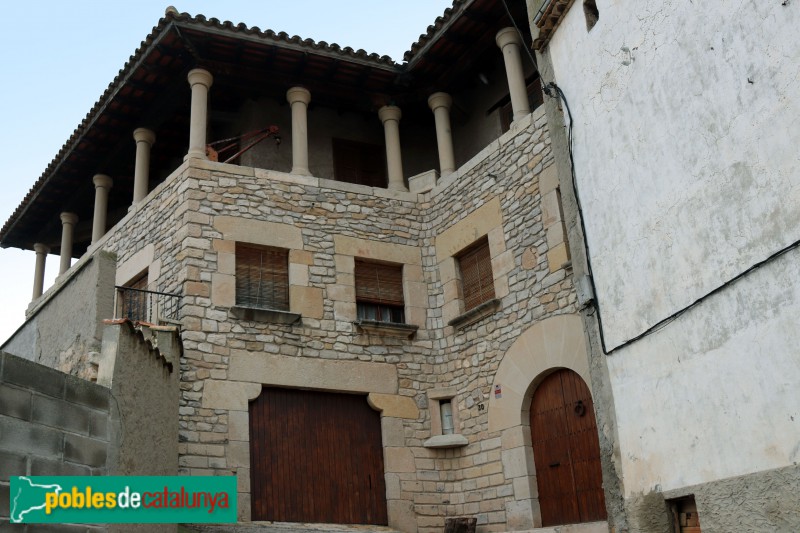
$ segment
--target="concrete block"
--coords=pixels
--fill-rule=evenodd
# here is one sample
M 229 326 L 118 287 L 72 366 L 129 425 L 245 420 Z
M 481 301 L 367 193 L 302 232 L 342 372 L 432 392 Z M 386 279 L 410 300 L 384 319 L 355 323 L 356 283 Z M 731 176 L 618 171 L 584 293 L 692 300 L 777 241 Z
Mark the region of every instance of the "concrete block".
M 55 459 L 49 459 L 38 457 L 31 457 L 31 468 L 30 475 L 35 476 L 82 476 L 91 475 L 91 468 L 87 466 L 70 463 Z
M 33 362 L 13 356 L 6 356 L 3 367 L 2 377 L 0 380 L 12 384 L 18 385 L 24 388 L 31 388 L 43 394 L 55 397 L 63 397 L 65 379 L 66 375 L 53 369 L 48 368 Z
M 37 425 L 0 415 L 0 426 L 2 430 L 0 434 L 0 450 L 24 450 L 30 454 L 55 457 L 61 454 L 63 447 L 63 434 L 57 430 Z
M 0 485 L 0 523 L 2 523 L 4 517 L 9 517 L 9 512 L 10 508 L 9 503 L 10 498 L 9 497 L 10 487 L 7 485 Z
M 45 396 L 33 395 L 32 410 L 31 420 L 36 423 L 44 425 L 68 430 L 85 435 L 89 434 L 89 413 L 87 409 L 65 401 L 51 398 Z
M 70 402 L 87 406 L 96 409 L 109 411 L 109 401 L 111 397 L 111 392 L 108 388 L 80 379 L 70 377 L 66 378 L 65 399 Z
M 106 413 L 94 411 L 89 412 L 89 436 L 108 441 L 109 439 L 109 417 Z
M 0 383 L 0 414 L 5 415 L 24 420 L 29 420 L 31 412 L 31 394 L 29 391 L 12 387 Z
M 27 475 L 27 457 L 22 453 L 23 449 L 15 451 L 0 451 L 0 482 L 7 482 L 11 476 Z
M 107 443 L 95 439 L 68 434 L 64 435 L 64 459 L 71 462 L 94 467 L 98 467 L 105 466 L 107 454 Z

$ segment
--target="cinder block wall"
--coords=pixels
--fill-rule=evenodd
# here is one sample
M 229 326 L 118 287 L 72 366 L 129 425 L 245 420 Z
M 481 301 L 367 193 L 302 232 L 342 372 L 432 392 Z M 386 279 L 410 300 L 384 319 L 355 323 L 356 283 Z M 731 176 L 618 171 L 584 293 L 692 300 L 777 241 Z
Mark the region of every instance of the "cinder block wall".
M 9 520 L 9 476 L 24 475 L 101 475 L 106 473 L 110 436 L 109 426 L 111 393 L 107 388 L 6 353 L 0 353 L 0 526 Z M 74 531 L 103 531 L 104 527 L 74 526 Z M 63 525 L 59 531 L 73 531 L 73 526 Z M 26 531 L 22 525 L 14 530 Z

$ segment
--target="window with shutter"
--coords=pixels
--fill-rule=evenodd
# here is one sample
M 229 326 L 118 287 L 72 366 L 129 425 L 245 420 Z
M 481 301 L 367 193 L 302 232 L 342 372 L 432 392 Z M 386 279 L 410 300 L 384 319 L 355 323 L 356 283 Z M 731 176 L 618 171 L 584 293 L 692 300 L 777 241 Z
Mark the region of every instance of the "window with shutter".
M 359 319 L 393 323 L 405 323 L 402 275 L 402 266 L 355 260 L 355 278 L 356 300 Z
M 122 299 L 122 305 L 121 316 L 129 319 L 132 321 L 148 321 L 149 318 L 147 293 L 141 291 L 146 291 L 148 283 L 148 270 L 145 271 L 124 285 L 125 289 L 133 289 L 131 290 L 123 290 L 119 293 Z
M 236 243 L 236 305 L 241 306 L 262 309 L 269 309 L 283 311 L 289 311 L 288 250 L 260 246 L 240 243 Z
M 482 304 L 495 298 L 493 275 L 491 265 L 491 259 L 488 238 L 485 237 L 463 251 L 456 257 L 458 262 L 461 275 L 462 292 L 464 301 L 464 310 L 468 311 Z

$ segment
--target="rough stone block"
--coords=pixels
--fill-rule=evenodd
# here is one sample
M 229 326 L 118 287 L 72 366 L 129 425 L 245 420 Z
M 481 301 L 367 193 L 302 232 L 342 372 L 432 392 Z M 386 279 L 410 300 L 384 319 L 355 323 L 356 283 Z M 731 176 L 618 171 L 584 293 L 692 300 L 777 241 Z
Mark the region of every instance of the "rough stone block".
M 2 377 L 1 381 L 27 388 L 31 388 L 43 394 L 55 397 L 63 397 L 64 390 L 65 374 L 30 361 L 12 356 L 6 356 L 3 367 Z
M 9 477 L 12 476 L 27 475 L 27 459 L 22 450 L 15 451 L 0 451 L 0 481 L 4 482 L 9 481 Z
M 108 411 L 111 394 L 110 389 L 104 387 L 84 380 L 71 377 L 66 378 L 65 399 L 70 402 L 87 406 L 96 409 Z
M 31 394 L 29 391 L 7 386 L 8 385 L 0 384 L 0 413 L 5 415 L 24 420 L 29 420 L 31 412 Z
M 28 453 L 45 456 L 57 456 L 62 452 L 63 434 L 57 430 L 33 424 L 4 416 L 0 416 L 0 425 L 3 429 L 0 433 L 0 450 L 24 450 Z
M 48 426 L 64 429 L 83 434 L 88 434 L 89 430 L 89 413 L 86 408 L 61 400 L 53 399 L 45 396 L 33 395 L 31 420 L 36 423 Z
M 71 462 L 96 467 L 105 466 L 107 454 L 107 443 L 99 440 L 68 434 L 64 435 L 64 460 Z

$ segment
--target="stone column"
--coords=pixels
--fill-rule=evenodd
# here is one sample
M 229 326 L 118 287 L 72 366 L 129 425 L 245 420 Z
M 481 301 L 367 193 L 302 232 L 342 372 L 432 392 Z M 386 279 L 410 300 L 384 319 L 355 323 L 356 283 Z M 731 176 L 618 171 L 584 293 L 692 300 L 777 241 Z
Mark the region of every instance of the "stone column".
M 98 174 L 93 177 L 93 182 L 95 186 L 95 200 L 91 243 L 93 244 L 103 237 L 106 231 L 108 203 L 108 196 L 113 183 L 112 179 L 108 175 Z
M 133 204 L 136 204 L 146 197 L 149 191 L 149 172 L 151 148 L 155 141 L 155 133 L 148 129 L 144 128 L 138 128 L 133 132 L 133 137 L 136 143 L 136 150 L 134 176 L 134 181 Z
M 384 126 L 389 189 L 407 191 L 403 178 L 402 162 L 399 129 L 399 121 L 402 115 L 400 108 L 396 106 L 389 105 L 379 108 L 379 117 Z
M 431 95 L 428 99 L 428 104 L 434 114 L 438 149 L 440 166 L 440 175 L 443 177 L 452 173 L 455 169 L 455 165 L 452 136 L 449 111 L 452 105 L 452 99 L 449 94 L 442 92 L 438 92 Z
M 512 27 L 508 27 L 499 31 L 496 36 L 496 42 L 503 54 L 513 112 L 513 120 L 517 120 L 530 113 L 530 109 L 520 53 L 520 47 L 524 44 L 518 32 Z
M 191 106 L 190 125 L 189 150 L 185 159 L 194 158 L 206 159 L 206 139 L 208 104 L 208 92 L 213 82 L 213 76 L 207 71 L 203 69 L 197 68 L 189 72 L 187 78 L 191 87 Z
M 61 253 L 59 275 L 64 273 L 71 267 L 71 260 L 73 241 L 74 226 L 78 221 L 78 217 L 76 214 L 68 212 L 62 212 L 60 216 L 62 223 Z
M 32 300 L 35 300 L 41 296 L 43 292 L 46 257 L 50 250 L 47 246 L 41 243 L 35 243 L 33 247 L 36 254 L 36 258 L 33 289 Z
M 310 93 L 307 89 L 300 87 L 293 87 L 287 91 L 286 97 L 291 106 L 292 122 L 292 148 L 293 164 L 291 174 L 310 175 L 308 159 L 308 142 L 307 109 L 311 97 Z

